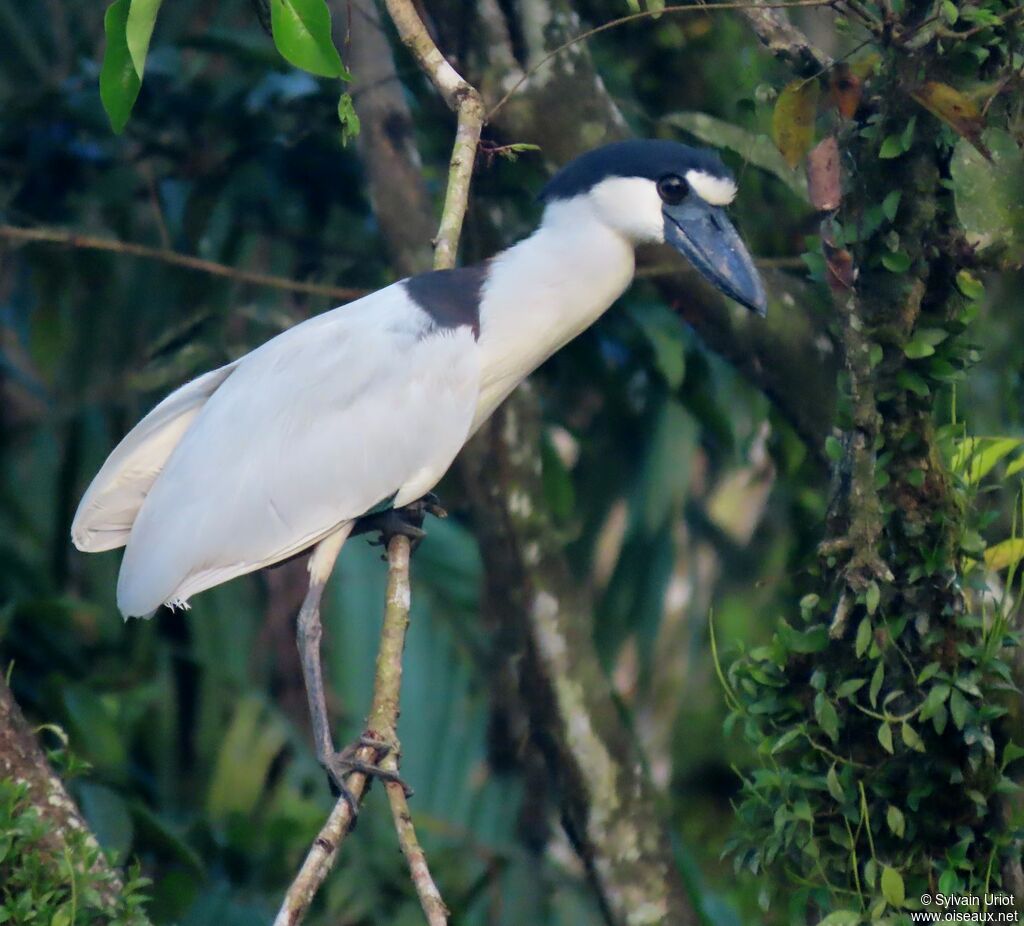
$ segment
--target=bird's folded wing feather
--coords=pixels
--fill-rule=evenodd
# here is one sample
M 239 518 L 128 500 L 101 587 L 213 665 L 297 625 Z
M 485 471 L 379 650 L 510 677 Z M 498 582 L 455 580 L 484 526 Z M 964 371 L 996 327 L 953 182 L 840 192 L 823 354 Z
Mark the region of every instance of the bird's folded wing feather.
M 183 602 L 196 592 L 297 553 L 396 493 L 395 505 L 407 504 L 434 486 L 447 469 L 468 435 L 480 385 L 474 338 L 469 327 L 433 330 L 428 319 L 398 286 L 391 288 L 295 327 L 240 360 L 193 418 L 150 489 L 132 526 L 118 584 L 118 602 L 125 615 L 146 614 L 165 601 Z
M 231 373 L 237 363 L 232 363 L 207 373 L 185 384 L 162 401 L 134 427 L 109 456 L 82 498 L 72 523 L 72 539 L 77 548 L 86 552 L 97 552 L 116 548 L 126 544 L 139 508 L 170 455 L 206 401 Z

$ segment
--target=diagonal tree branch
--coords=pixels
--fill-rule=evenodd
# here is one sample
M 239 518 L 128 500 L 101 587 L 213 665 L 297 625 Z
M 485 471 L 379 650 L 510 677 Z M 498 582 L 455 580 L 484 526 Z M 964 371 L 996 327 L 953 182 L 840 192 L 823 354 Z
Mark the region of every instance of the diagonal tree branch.
M 740 11 L 760 41 L 772 55 L 787 64 L 797 76 L 810 77 L 828 69 L 832 64 L 832 59 L 813 45 L 803 32 L 792 24 L 785 9 L 774 8 L 763 4 L 756 4 L 744 8 Z

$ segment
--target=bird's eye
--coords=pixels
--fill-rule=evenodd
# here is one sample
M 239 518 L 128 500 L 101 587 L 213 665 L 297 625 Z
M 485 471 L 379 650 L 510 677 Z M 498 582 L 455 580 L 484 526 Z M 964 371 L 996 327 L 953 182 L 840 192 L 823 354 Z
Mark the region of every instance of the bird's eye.
M 661 178 L 657 184 L 657 189 L 661 198 L 666 204 L 673 205 L 680 203 L 689 191 L 689 185 L 683 178 L 677 175 L 668 175 Z

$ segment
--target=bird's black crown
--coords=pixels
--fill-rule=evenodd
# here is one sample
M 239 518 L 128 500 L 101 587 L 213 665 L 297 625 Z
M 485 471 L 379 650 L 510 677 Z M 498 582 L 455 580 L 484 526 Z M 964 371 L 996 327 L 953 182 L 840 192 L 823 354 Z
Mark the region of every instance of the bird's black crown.
M 545 202 L 567 199 L 586 192 L 605 179 L 612 177 L 639 177 L 656 181 L 669 174 L 684 176 L 687 171 L 694 170 L 725 179 L 732 179 L 732 175 L 714 150 L 691 147 L 678 142 L 666 140 L 630 140 L 606 145 L 583 154 L 565 165 L 545 186 L 540 194 L 540 199 Z

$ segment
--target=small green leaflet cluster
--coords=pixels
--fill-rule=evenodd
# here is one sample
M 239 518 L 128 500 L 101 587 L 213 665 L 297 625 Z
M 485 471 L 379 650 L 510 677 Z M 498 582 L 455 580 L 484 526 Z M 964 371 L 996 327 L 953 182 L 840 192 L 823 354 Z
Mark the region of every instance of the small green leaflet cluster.
M 52 926 L 145 926 L 149 921 L 144 913 L 146 879 L 140 877 L 136 868 L 129 872 L 125 884 L 119 884 L 112 868 L 98 864 L 101 851 L 84 831 L 67 828 L 62 835 L 65 841 L 60 854 L 55 852 L 52 823 L 42 819 L 30 798 L 27 783 L 0 779 L 0 923 L 12 925 L 45 924 Z
M 106 43 L 100 76 L 100 96 L 112 128 L 118 134 L 124 130 L 141 88 L 149 46 L 162 0 L 115 0 L 106 11 L 104 22 Z M 331 16 L 325 0 L 269 0 L 271 30 L 276 49 L 288 63 L 318 76 L 351 81 L 351 75 L 344 66 L 331 35 Z M 344 144 L 359 133 L 359 125 L 350 94 L 346 92 L 340 95 L 338 110 Z

